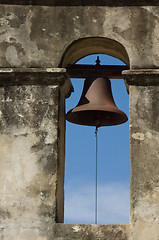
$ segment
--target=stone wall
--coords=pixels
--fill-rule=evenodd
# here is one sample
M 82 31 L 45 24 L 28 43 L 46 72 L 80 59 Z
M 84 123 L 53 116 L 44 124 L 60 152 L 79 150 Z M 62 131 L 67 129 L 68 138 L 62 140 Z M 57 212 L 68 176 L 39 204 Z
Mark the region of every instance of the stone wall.
M 84 1 L 77 0 L 73 1 L 40 0 L 40 2 L 23 0 L 16 1 L 0 0 L 0 82 L 0 221 L 0 238 L 4 240 L 14 239 L 19 240 L 75 240 L 96 240 L 159 240 L 159 206 L 158 202 L 159 180 L 158 172 L 159 118 L 158 114 L 159 110 L 158 104 L 159 88 L 159 12 L 158 1 L 132 1 L 121 0 L 119 4 L 114 1 Z M 81 58 L 92 53 L 104 53 L 121 59 L 130 67 L 130 71 L 125 71 L 123 76 L 130 88 L 130 125 L 131 147 L 131 208 L 129 225 L 85 225 L 63 224 L 64 196 L 63 190 L 64 186 L 65 104 L 65 98 L 69 96 L 72 87 L 65 69 L 61 68 L 74 63 Z
M 1 5 L 0 12 L 0 30 L 1 34 L 0 43 L 0 67 L 55 67 L 62 66 L 62 57 L 68 47 L 76 41 L 84 38 L 97 37 L 112 39 L 123 45 L 127 52 L 130 60 L 130 64 L 131 68 L 158 68 L 159 52 L 158 46 L 159 42 L 159 8 L 155 6 L 130 7 L 86 6 L 60 6 L 51 7 L 45 6 L 41 6 Z M 103 53 L 103 48 L 101 49 L 96 49 L 97 53 Z M 92 49 L 90 44 L 89 54 L 94 53 Z M 80 57 L 84 57 L 85 53 L 84 51 Z M 116 56 L 116 50 L 112 55 Z

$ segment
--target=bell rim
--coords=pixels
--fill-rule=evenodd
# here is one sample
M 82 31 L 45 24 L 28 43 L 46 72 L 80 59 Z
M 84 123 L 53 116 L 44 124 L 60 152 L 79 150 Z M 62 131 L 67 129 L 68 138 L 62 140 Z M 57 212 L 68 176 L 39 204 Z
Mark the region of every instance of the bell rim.
M 126 114 L 122 111 L 118 109 L 118 111 L 114 112 L 113 111 L 89 110 L 83 110 L 75 112 L 71 111 L 74 109 L 69 110 L 66 115 L 66 120 L 72 123 L 80 125 L 91 126 L 95 126 L 100 125 L 97 127 L 108 126 L 113 126 L 122 124 L 127 122 L 128 120 L 128 118 Z M 102 121 L 99 120 L 100 123 L 99 124 L 95 123 L 94 119 L 91 123 L 90 117 L 88 121 L 86 117 L 85 119 L 85 116 L 83 121 L 81 120 L 81 116 L 87 114 L 88 116 L 90 112 L 91 113 L 95 112 L 98 114 L 98 112 L 103 115 L 107 116 L 108 115 L 113 115 L 114 119 L 113 121 L 111 118 L 111 121 L 103 119 L 102 120 Z

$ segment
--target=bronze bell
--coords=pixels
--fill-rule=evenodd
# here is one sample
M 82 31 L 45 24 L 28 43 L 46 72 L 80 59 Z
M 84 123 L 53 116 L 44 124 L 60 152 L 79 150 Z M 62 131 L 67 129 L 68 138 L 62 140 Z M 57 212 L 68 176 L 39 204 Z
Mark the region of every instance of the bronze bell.
M 115 104 L 112 94 L 111 87 L 111 83 L 109 79 L 107 78 L 100 77 L 96 78 L 93 78 L 89 77 L 91 78 L 86 78 L 81 98 L 77 106 L 69 111 L 66 115 L 66 119 L 71 122 L 76 124 L 83 125 L 100 127 L 103 126 L 109 126 L 121 124 L 127 121 L 128 119 L 126 115 L 123 111 L 119 110 Z

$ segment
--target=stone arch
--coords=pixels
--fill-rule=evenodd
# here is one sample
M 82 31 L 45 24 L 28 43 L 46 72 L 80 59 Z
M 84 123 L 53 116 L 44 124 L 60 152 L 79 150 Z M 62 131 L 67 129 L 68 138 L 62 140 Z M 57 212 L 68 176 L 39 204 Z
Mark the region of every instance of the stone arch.
M 67 48 L 64 54 L 63 55 L 61 62 L 60 67 L 65 67 L 69 64 L 73 64 L 75 63 L 82 58 L 89 55 L 94 54 L 106 54 L 119 59 L 129 66 L 129 57 L 125 48 L 123 45 L 116 41 L 108 38 L 100 37 L 92 37 L 88 38 L 85 38 L 79 39 L 75 41 L 70 45 Z

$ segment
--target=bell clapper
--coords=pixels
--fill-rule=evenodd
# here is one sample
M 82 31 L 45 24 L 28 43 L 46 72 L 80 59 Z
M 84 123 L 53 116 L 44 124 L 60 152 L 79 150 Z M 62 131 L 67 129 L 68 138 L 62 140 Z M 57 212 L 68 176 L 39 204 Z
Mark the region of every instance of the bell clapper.
M 98 131 L 98 127 L 96 126 L 95 132 L 95 136 L 97 136 Z

